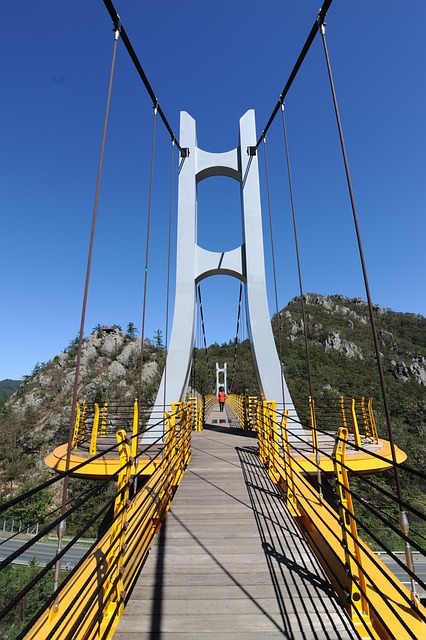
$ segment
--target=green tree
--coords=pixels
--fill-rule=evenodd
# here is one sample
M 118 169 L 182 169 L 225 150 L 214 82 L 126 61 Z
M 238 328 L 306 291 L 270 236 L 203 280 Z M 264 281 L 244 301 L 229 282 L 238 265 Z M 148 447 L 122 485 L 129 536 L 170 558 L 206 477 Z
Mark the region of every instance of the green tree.
M 133 322 L 129 322 L 127 326 L 127 333 L 129 336 L 133 338 L 134 337 L 139 333 L 138 329 L 136 328 Z
M 49 573 L 40 580 L 30 592 L 20 599 L 14 608 L 5 616 L 0 623 L 0 638 L 3 640 L 14 640 L 19 634 L 20 629 L 25 626 L 43 605 L 46 600 L 53 590 L 53 575 Z M 4 609 L 9 602 L 24 589 L 28 582 L 38 575 L 40 567 L 34 558 L 27 566 L 10 565 L 0 572 L 0 609 Z
M 154 333 L 154 344 L 155 348 L 159 350 L 163 350 L 164 348 L 163 338 L 163 334 L 161 329 L 157 329 Z

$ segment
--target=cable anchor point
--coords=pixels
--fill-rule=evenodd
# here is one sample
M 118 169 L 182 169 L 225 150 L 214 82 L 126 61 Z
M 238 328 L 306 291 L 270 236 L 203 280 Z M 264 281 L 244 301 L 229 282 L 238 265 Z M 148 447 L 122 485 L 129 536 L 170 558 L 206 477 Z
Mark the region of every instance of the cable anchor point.
M 121 22 L 120 17 L 117 13 L 117 18 L 115 22 L 114 23 L 113 30 L 115 35 L 114 36 L 115 40 L 117 41 L 120 36 L 122 24 L 121 26 Z
M 318 28 L 320 29 L 322 35 L 325 35 L 325 29 L 326 25 L 325 18 L 325 14 L 322 18 L 321 12 L 321 8 L 318 12 L 317 19 Z

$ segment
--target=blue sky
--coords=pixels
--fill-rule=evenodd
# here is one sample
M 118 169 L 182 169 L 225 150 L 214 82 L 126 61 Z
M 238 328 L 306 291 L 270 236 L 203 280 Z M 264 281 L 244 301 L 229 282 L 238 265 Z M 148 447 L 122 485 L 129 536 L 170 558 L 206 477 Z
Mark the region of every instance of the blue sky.
M 0 120 L 1 124 L 0 167 L 1 247 L 0 378 L 19 378 L 63 350 L 78 331 L 113 38 L 110 18 L 101 0 L 46 0 L 41 3 L 8 2 L 3 9 Z M 384 307 L 425 315 L 426 164 L 424 2 L 416 0 L 407 3 L 334 0 L 327 18 L 327 36 L 363 240 L 373 301 Z M 255 108 L 259 133 L 266 123 L 314 21 L 320 4 L 316 1 L 284 2 L 280 0 L 201 3 L 190 0 L 144 3 L 139 0 L 116 1 L 115 6 L 174 132 L 179 133 L 179 111 L 186 110 L 196 119 L 199 147 L 218 152 L 237 146 L 238 120 L 248 108 Z M 152 120 L 152 104 L 120 42 L 114 82 L 86 323 L 86 335 L 97 323 L 141 326 L 141 320 Z M 318 36 L 286 100 L 286 110 L 305 291 L 365 297 L 321 42 Z M 169 213 L 170 137 L 159 121 L 154 176 L 146 337 L 165 327 L 167 240 L 165 233 Z M 267 139 L 280 308 L 298 293 L 281 127 L 277 118 Z M 208 249 L 225 250 L 237 246 L 241 239 L 238 184 L 220 177 L 199 185 L 199 242 Z M 235 335 L 239 283 L 223 276 L 201 284 L 208 343 L 232 339 Z M 272 294 L 269 239 L 265 236 L 271 314 L 276 310 Z M 263 152 L 259 154 L 265 222 L 267 215 Z

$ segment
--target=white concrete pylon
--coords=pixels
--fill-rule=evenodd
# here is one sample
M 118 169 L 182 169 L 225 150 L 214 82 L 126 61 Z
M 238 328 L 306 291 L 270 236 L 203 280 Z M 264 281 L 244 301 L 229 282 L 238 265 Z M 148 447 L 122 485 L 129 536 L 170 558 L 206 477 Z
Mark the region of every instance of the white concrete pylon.
M 218 395 L 220 386 L 221 388 L 222 386 L 225 393 L 226 394 L 228 394 L 227 383 L 227 364 L 225 361 L 223 368 L 220 368 L 218 363 L 216 361 L 216 396 Z M 220 375 L 222 372 L 223 376 Z
M 207 277 L 221 274 L 233 276 L 241 280 L 245 285 L 248 327 L 258 383 L 263 399 L 276 401 L 280 411 L 283 407 L 289 411 L 289 431 L 305 439 L 305 433 L 300 424 L 282 372 L 273 336 L 267 298 L 265 274 L 260 192 L 257 155 L 248 153 L 249 148 L 256 146 L 256 135 L 254 111 L 250 109 L 240 120 L 240 138 L 238 147 L 228 152 L 211 153 L 197 147 L 195 120 L 187 112 L 181 112 L 179 145 L 189 151 L 181 160 L 179 175 L 177 238 L 176 289 L 173 322 L 166 366 L 156 400 L 157 412 L 151 416 L 150 425 L 159 420 L 158 407 L 169 410 L 172 402 L 185 400 L 188 384 L 195 337 L 196 284 Z M 241 190 L 241 212 L 235 212 L 241 215 L 243 227 L 243 245 L 230 251 L 220 252 L 208 251 L 197 244 L 197 183 L 212 176 L 226 176 L 239 181 Z M 161 435 L 159 426 L 158 431 L 150 430 L 149 441 Z

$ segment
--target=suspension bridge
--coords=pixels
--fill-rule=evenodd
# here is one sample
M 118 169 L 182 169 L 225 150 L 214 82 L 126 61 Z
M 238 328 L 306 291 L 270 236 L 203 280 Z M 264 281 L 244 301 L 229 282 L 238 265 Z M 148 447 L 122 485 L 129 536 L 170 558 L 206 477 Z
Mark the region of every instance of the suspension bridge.
M 15 639 L 170 638 L 319 638 L 426 639 L 425 583 L 417 572 L 412 550 L 425 557 L 424 514 L 405 500 L 400 476 L 424 478 L 424 474 L 412 468 L 394 438 L 367 274 L 325 34 L 325 18 L 332 0 L 325 1 L 266 125 L 258 137 L 254 111 L 247 111 L 240 119 L 237 146 L 231 151 L 211 153 L 197 146 L 196 121 L 186 112 L 181 113 L 179 136 L 175 135 L 140 63 L 115 8 L 109 0 L 103 0 L 114 24 L 113 54 L 76 361 L 68 442 L 56 446 L 45 462 L 55 473 L 47 482 L 0 505 L 0 514 L 48 489 L 62 494 L 61 505 L 50 513 L 36 533 L 0 562 L 0 571 L 6 569 L 52 531 L 58 536 L 55 556 L 30 577 L 28 583 L 11 595 L 0 613 L 0 623 L 9 623 Z M 372 398 L 341 398 L 332 406 L 323 407 L 314 397 L 308 346 L 306 351 L 309 393 L 305 407 L 295 406 L 284 375 L 285 354 L 273 337 L 267 300 L 258 159 L 262 145 L 267 168 L 266 135 L 278 113 L 282 118 L 285 152 L 288 161 L 284 102 L 316 36 L 322 40 L 343 155 L 369 311 L 384 410 L 383 424 L 377 424 Z M 108 402 L 89 404 L 79 397 L 79 374 L 101 173 L 116 52 L 122 41 L 154 105 L 151 173 L 153 169 L 156 124 L 159 117 L 171 137 L 172 165 L 178 164 L 176 291 L 171 336 L 166 335 L 166 362 L 154 406 L 144 405 L 142 394 L 151 201 L 149 205 L 138 396 L 132 405 Z M 241 282 L 236 345 L 243 301 L 259 394 L 253 396 L 231 387 L 222 412 L 215 393 L 200 393 L 191 383 L 197 305 L 207 353 L 200 283 L 219 274 L 236 278 Z M 242 245 L 230 251 L 210 252 L 197 244 L 197 183 L 219 175 L 238 181 L 241 197 Z M 63 566 L 64 555 L 95 528 L 98 534 L 71 572 Z M 368 522 L 373 518 L 397 536 L 403 556 L 388 546 Z M 53 583 L 37 606 L 29 607 L 32 593 L 49 577 Z M 69 483 L 74 477 L 87 482 L 87 489 L 76 500 L 69 496 Z M 296 251 L 305 341 L 308 345 L 301 263 Z M 90 503 L 84 524 L 76 532 L 66 524 Z M 386 552 L 404 573 L 402 581 L 382 560 L 379 551 Z M 392 472 L 396 491 L 392 493 L 377 480 L 382 472 Z M 297 248 L 297 229 L 290 167 L 288 163 L 292 214 Z M 364 499 L 363 486 L 381 497 L 376 504 Z M 101 502 L 101 489 L 114 484 L 114 491 Z M 15 611 L 24 609 L 26 613 L 18 626 Z M 209 390 L 218 390 L 219 376 Z M 216 376 L 225 371 L 216 364 Z

